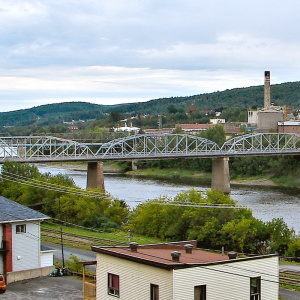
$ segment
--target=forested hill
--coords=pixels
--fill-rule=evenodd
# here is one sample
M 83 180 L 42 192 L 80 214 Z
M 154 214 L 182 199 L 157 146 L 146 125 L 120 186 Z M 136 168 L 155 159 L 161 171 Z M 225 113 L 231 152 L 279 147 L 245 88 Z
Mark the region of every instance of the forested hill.
M 12 126 L 41 125 L 47 125 L 52 122 L 59 123 L 75 120 L 82 119 L 82 120 L 93 119 L 104 117 L 104 110 L 109 108 L 109 106 L 106 106 L 82 102 L 65 102 L 65 103 L 42 105 L 28 109 L 19 110 L 8 112 L 4 112 L 0 113 L 0 126 Z
M 196 109 L 207 110 L 237 106 L 244 108 L 263 105 L 263 98 L 264 86 L 252 86 L 254 87 L 241 88 L 237 88 L 220 92 L 208 93 L 185 97 L 179 97 L 165 98 L 143 102 L 135 103 L 119 106 L 117 110 L 121 113 L 129 112 L 144 113 L 155 113 L 166 112 L 169 105 L 172 104 L 176 105 L 177 109 L 181 108 L 185 109 L 194 104 Z M 300 82 L 291 82 L 271 86 L 272 101 L 277 105 L 285 105 L 294 109 L 299 108 L 300 106 Z
M 97 119 L 105 118 L 105 113 L 109 113 L 114 110 L 120 113 L 133 113 L 131 114 L 142 113 L 155 114 L 167 112 L 170 104 L 174 104 L 179 109 L 188 110 L 194 104 L 195 109 L 206 110 L 222 110 L 222 108 L 237 106 L 243 108 L 263 105 L 263 86 L 253 86 L 255 87 L 239 88 L 211 93 L 189 96 L 165 98 L 153 100 L 145 102 L 117 105 L 100 105 L 82 102 L 70 102 L 55 104 L 44 105 L 27 109 L 0 113 L 0 126 L 10 126 L 45 125 L 62 123 L 63 121 Z M 292 82 L 275 85 L 272 85 L 271 89 L 272 97 L 272 102 L 278 105 L 285 105 L 294 109 L 299 109 L 300 105 L 300 82 Z

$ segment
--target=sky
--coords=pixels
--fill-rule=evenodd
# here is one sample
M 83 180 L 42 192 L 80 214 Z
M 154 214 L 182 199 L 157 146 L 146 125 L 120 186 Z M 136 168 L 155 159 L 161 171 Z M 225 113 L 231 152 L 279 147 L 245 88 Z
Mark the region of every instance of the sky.
M 271 72 L 271 84 L 300 80 L 300 20 L 299 16 L 300 1 L 296 0 L 226 0 L 89 0 L 0 0 L 0 112 L 29 108 L 45 104 L 76 101 L 83 101 L 105 105 L 145 101 L 166 97 L 187 96 L 241 87 L 263 85 L 265 69 Z

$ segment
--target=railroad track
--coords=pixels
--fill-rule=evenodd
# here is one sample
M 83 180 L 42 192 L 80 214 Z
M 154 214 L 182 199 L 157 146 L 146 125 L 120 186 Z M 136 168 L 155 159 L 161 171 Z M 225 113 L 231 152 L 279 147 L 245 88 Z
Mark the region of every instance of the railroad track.
M 279 272 L 279 280 L 280 284 L 287 285 L 291 285 L 295 287 L 300 288 L 300 272 L 296 271 L 292 271 L 284 269 L 281 269 Z
M 63 240 L 65 244 L 88 246 L 88 247 L 96 245 L 97 246 L 126 246 L 127 244 L 126 242 L 113 240 L 102 238 L 93 237 L 82 235 L 71 233 L 63 232 Z M 61 243 L 61 234 L 60 230 L 52 229 L 44 227 L 42 227 L 41 230 L 41 234 L 42 238 L 53 241 L 54 243 L 59 244 Z

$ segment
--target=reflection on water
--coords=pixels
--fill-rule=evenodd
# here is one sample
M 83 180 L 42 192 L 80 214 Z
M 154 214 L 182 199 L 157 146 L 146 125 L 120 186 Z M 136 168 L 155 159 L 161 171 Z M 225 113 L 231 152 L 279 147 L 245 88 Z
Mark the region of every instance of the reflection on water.
M 300 209 L 300 198 L 299 191 L 287 190 L 282 190 L 274 188 L 242 187 L 232 186 L 231 197 L 241 205 L 244 205 L 252 209 L 254 217 L 267 221 L 273 218 L 283 218 L 286 223 L 298 232 L 300 231 L 299 213 Z M 202 182 L 200 186 L 192 182 L 189 183 L 175 182 L 163 180 L 156 180 L 124 175 L 109 174 L 105 174 L 105 185 L 106 191 L 110 193 L 113 197 L 124 200 L 132 207 L 148 199 L 153 199 L 162 196 L 166 196 L 173 197 L 179 193 L 194 188 L 199 191 L 204 191 L 210 187 Z M 66 174 L 72 177 L 76 185 L 82 188 L 86 188 L 86 172 L 55 168 L 50 168 L 44 165 L 38 165 L 39 170 L 43 173 L 48 172 L 55 174 L 61 173 Z

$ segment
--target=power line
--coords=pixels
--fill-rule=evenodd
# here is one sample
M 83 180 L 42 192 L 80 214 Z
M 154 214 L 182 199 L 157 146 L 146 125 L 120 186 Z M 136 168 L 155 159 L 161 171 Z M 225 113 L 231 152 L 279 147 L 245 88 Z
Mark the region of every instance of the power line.
M 218 270 L 209 268 L 204 266 L 197 266 L 199 265 L 193 267 L 197 267 L 219 272 L 242 277 L 251 278 L 252 276 L 245 275 L 231 272 L 222 270 Z M 276 276 L 277 278 L 277 275 L 270 274 L 258 271 L 255 271 L 227 264 L 223 266 L 234 268 L 245 271 L 250 272 L 252 272 L 268 276 Z M 143 255 L 148 256 L 153 258 L 157 258 L 172 262 L 174 262 L 170 259 L 169 259 L 162 257 L 157 256 L 143 253 Z M 28 232 L 25 232 L 33 237 L 28 236 L 28 237 L 33 239 L 34 240 L 40 240 L 40 237 L 35 235 Z M 211 262 L 206 260 L 202 260 L 198 258 L 192 258 L 193 260 L 206 263 Z M 40 222 L 35 222 L 24 219 L 19 219 L 25 221 L 32 223 L 36 225 L 40 224 Z M 279 282 L 261 278 L 261 280 L 279 284 Z M 82 226 L 63 221 L 62 220 L 54 219 L 54 220 L 63 222 L 78 226 L 79 227 L 84 227 Z M 4 214 L 11 216 L 16 217 L 15 215 L 7 213 L 1 212 Z M 188 266 L 190 266 L 190 264 L 185 263 L 181 263 Z M 123 249 L 129 252 L 130 250 L 126 248 Z M 172 246 L 181 247 L 180 245 L 174 245 Z M 297 287 L 296 285 L 290 284 L 289 285 Z M 159 251 L 161 250 L 157 249 L 155 250 Z M 184 257 L 188 257 L 186 256 L 181 256 Z M 107 232 L 103 232 L 101 233 L 105 233 Z M 98 230 L 93 230 L 96 231 Z
M 237 276 L 249 278 L 249 279 L 253 277 L 254 276 L 242 275 L 244 274 L 235 273 L 227 271 L 214 269 L 204 266 L 195 265 L 194 267 L 201 268 L 209 270 L 223 273 Z M 174 261 L 170 259 L 167 259 L 167 258 L 154 255 L 146 254 L 147 253 L 142 253 L 143 255 L 148 256 L 154 258 L 162 259 L 174 263 Z M 268 282 L 279 284 L 280 282 L 267 279 L 261 278 L 261 280 Z M 181 262 L 181 264 L 191 267 L 191 264 Z M 131 250 L 127 248 L 123 248 L 125 251 L 130 252 L 131 252 Z M 197 259 L 201 262 L 203 262 L 207 263 L 209 261 L 203 261 L 199 259 Z M 273 276 L 275 275 L 269 274 L 263 274 L 269 276 Z M 253 273 L 259 273 L 259 271 L 254 271 L 252 270 Z M 295 285 L 289 284 L 296 287 L 298 287 Z M 155 249 L 159 251 L 161 250 L 157 249 Z M 249 271 L 251 271 L 250 269 Z
M 30 182 L 31 180 L 30 179 L 26 180 L 21 179 L 16 175 L 12 176 L 3 174 L 1 175 L 4 180 L 6 180 L 21 184 L 33 187 L 40 188 L 53 191 L 71 194 L 82 196 L 91 197 L 103 199 L 106 197 L 103 194 L 99 195 L 99 194 L 87 192 L 83 191 L 79 188 L 69 188 L 65 186 L 57 185 L 41 181 L 36 180 L 36 182 Z

